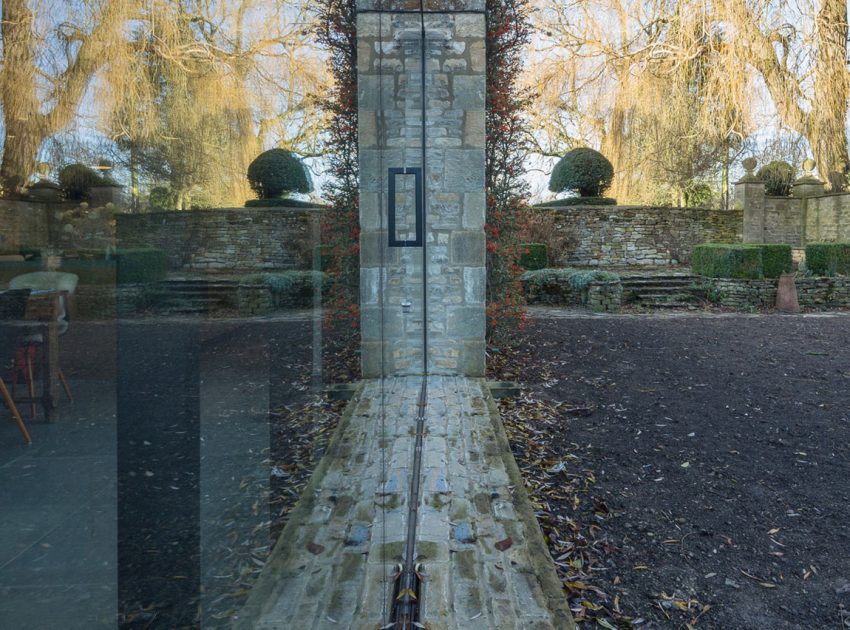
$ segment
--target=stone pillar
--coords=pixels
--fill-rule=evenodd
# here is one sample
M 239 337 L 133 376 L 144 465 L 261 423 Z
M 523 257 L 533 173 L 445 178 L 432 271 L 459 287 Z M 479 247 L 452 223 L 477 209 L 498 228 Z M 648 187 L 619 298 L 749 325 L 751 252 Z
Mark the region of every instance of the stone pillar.
M 742 209 L 744 214 L 743 237 L 743 242 L 760 243 L 764 241 L 765 225 L 765 183 L 758 179 L 754 172 L 757 162 L 753 157 L 743 159 L 742 164 L 745 169 L 745 175 L 734 184 L 733 208 Z
M 414 175 L 392 175 L 390 169 L 421 169 L 423 160 L 422 27 L 419 4 L 402 0 L 358 0 L 358 100 L 359 114 L 362 367 L 364 377 L 423 373 L 426 354 L 428 374 L 484 375 L 485 274 L 485 25 L 483 0 L 425 0 L 424 27 L 425 85 L 424 104 L 425 146 L 423 251 L 421 246 L 389 247 L 390 238 L 412 242 L 416 236 Z M 388 233 L 388 194 L 391 177 L 395 184 L 396 228 L 394 235 Z M 423 326 L 427 317 L 427 352 Z

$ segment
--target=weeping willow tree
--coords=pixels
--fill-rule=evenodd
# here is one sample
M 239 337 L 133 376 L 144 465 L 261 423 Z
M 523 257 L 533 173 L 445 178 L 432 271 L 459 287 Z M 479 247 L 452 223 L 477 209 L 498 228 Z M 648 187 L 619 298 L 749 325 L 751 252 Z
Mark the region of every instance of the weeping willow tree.
M 790 129 L 806 140 L 823 176 L 841 185 L 847 171 L 846 121 L 848 100 L 847 41 L 847 6 L 845 0 L 804 0 L 798 4 L 775 0 L 652 0 L 632 2 L 617 0 L 578 0 L 568 5 L 556 0 L 544 0 L 536 22 L 543 35 L 528 79 L 542 94 L 534 122 L 540 154 L 557 154 L 581 144 L 599 147 L 614 164 L 617 175 L 611 194 L 628 201 L 651 201 L 666 186 L 680 203 L 686 200 L 687 180 L 698 181 L 716 171 L 728 174 L 728 164 L 743 139 L 756 129 L 755 119 L 778 130 Z
M 846 0 L 804 0 L 791 6 L 775 0 L 717 0 L 718 11 L 729 27 L 729 38 L 738 56 L 761 76 L 777 113 L 783 124 L 807 139 L 822 179 L 826 179 L 833 189 L 845 186 L 849 169 L 846 125 L 850 92 L 850 73 L 848 69 L 848 5 Z
M 687 203 L 694 185 L 728 163 L 730 151 L 750 129 L 750 103 L 747 98 L 748 78 L 727 42 L 708 2 L 698 0 L 683 2 L 632 2 L 610 1 L 580 1 L 568 7 L 558 2 L 547 3 L 538 16 L 545 42 L 528 79 L 541 91 L 541 105 L 534 120 L 540 153 L 557 155 L 574 146 L 598 146 L 614 165 L 615 177 L 610 193 L 622 201 Z
M 77 0 L 73 5 L 63 1 L 33 3 L 29 0 L 2 0 L 2 20 L 0 26 L 3 48 L 0 75 L 0 96 L 3 113 L 3 156 L 0 165 L 0 184 L 6 194 L 15 194 L 26 184 L 36 169 L 39 151 L 47 139 L 66 128 L 73 120 L 95 74 L 106 65 L 122 37 L 122 27 L 135 10 L 136 0 Z
M 692 205 L 698 202 L 706 178 L 719 172 L 723 175 L 721 187 L 725 191 L 728 185 L 728 171 L 731 155 L 753 127 L 750 104 L 748 100 L 749 81 L 742 65 L 723 37 L 722 27 L 710 19 L 704 3 L 693 6 L 682 3 L 665 23 L 664 46 L 659 47 L 646 59 L 627 96 L 631 106 L 629 126 L 605 137 L 604 142 L 609 148 L 625 142 L 629 159 L 641 178 L 629 183 L 640 199 L 656 201 L 670 201 L 679 205 Z M 616 150 L 622 154 L 624 149 L 618 145 Z
M 240 205 L 251 195 L 246 176 L 248 163 L 269 144 L 309 153 L 317 140 L 322 114 L 312 105 L 321 89 L 323 70 L 308 43 L 303 4 L 249 0 L 210 2 L 177 2 L 166 0 L 147 0 L 138 25 L 110 75 L 110 87 L 115 103 L 109 133 L 127 149 L 131 173 L 142 172 L 155 182 L 168 184 L 175 207 L 181 209 L 207 204 Z

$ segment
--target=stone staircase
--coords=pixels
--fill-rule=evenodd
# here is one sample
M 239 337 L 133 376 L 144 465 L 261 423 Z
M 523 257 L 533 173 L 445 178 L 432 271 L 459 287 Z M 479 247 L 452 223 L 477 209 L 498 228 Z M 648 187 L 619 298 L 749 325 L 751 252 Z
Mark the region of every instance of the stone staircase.
M 655 273 L 651 274 L 621 273 L 621 281 L 623 289 L 623 303 L 650 309 L 685 308 L 694 307 L 706 300 L 706 290 L 702 285 L 701 278 L 685 272 L 674 273 Z
M 188 315 L 207 314 L 212 312 L 232 309 L 236 302 L 236 295 L 238 284 L 236 280 L 195 278 L 171 278 L 159 282 L 153 290 L 150 297 L 151 310 L 159 314 Z

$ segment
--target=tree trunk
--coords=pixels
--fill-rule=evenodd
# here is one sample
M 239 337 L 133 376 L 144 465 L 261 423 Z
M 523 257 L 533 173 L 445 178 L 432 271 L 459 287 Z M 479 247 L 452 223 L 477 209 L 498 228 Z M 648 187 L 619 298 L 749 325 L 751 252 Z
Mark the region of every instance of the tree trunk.
M 76 55 L 65 70 L 54 78 L 54 87 L 45 100 L 54 103 L 49 111 L 43 112 L 35 80 L 38 64 L 35 52 L 45 44 L 38 40 L 34 28 L 35 17 L 27 0 L 2 0 L 2 9 L 3 69 L 0 75 L 0 95 L 2 99 L 5 125 L 5 141 L 0 176 L 4 194 L 15 194 L 24 186 L 35 171 L 38 153 L 45 139 L 65 128 L 71 121 L 94 73 L 106 62 L 112 38 L 120 34 L 120 27 L 137 0 L 112 1 L 101 6 L 100 19 L 83 38 Z
M 827 181 L 831 188 L 842 188 L 848 172 L 848 147 L 845 125 L 850 95 L 847 64 L 848 14 L 846 0 L 824 0 L 816 21 L 818 45 L 815 67 L 814 105 L 809 115 L 809 139 L 821 179 Z
M 35 171 L 38 152 L 44 139 L 43 118 L 39 112 L 39 103 L 36 97 L 35 72 L 35 57 L 36 45 L 34 31 L 34 17 L 25 0 L 2 0 L 2 32 L 4 53 L 3 70 L 0 76 L 0 95 L 3 105 L 5 128 L 3 159 L 0 165 L 0 181 L 4 194 L 11 195 L 17 194 L 25 186 L 30 175 Z

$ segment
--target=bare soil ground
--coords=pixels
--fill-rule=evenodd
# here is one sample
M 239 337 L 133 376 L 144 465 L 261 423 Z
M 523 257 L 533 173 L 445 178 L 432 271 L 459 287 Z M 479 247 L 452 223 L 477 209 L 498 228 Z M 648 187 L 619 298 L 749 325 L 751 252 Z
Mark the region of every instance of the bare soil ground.
M 562 318 L 534 317 L 526 328 L 518 350 L 492 360 L 492 375 L 524 381 L 524 396 L 501 404 L 504 419 L 578 622 L 587 627 L 693 628 L 743 629 L 850 628 L 850 318 L 846 313 L 829 316 L 710 316 Z

